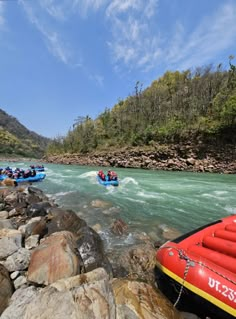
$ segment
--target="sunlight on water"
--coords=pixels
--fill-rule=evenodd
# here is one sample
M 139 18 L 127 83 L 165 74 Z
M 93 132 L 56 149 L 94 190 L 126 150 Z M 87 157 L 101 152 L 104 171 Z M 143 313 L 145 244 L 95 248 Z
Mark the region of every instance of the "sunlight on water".
M 133 198 L 129 197 L 126 197 L 126 199 L 132 202 L 140 203 L 145 204 L 145 201 L 143 200 Z
M 225 210 L 230 214 L 236 214 L 236 207 L 225 207 Z
M 84 179 L 89 178 L 91 177 L 96 180 L 97 172 L 98 171 L 90 171 L 85 173 L 84 173 L 80 175 L 79 174 L 79 178 L 86 178 Z
M 137 196 L 147 198 L 152 198 L 157 199 L 155 198 L 159 197 L 161 196 L 157 193 L 153 193 L 149 192 L 139 191 L 137 194 Z
M 53 195 L 52 196 L 56 198 L 56 197 L 60 197 L 69 195 L 70 194 L 75 192 L 73 191 L 70 191 L 66 192 L 60 192 L 56 193 Z
M 124 178 L 121 182 L 122 186 L 127 186 L 125 185 L 131 184 L 138 185 L 138 183 L 135 179 L 130 177 L 128 177 Z

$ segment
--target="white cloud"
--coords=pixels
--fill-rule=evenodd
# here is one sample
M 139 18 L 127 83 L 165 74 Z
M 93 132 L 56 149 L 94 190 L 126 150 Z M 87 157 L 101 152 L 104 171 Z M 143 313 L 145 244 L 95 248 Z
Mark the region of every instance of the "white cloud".
M 90 75 L 89 78 L 93 81 L 94 81 L 97 86 L 102 87 L 103 87 L 104 83 L 104 77 L 98 74 L 93 74 L 95 75 Z
M 156 12 L 156 9 L 158 4 L 158 0 L 149 0 L 146 4 L 146 5 L 144 9 L 144 15 L 148 17 L 146 18 L 149 18 L 153 16 Z
M 191 34 L 187 33 L 182 17 L 177 17 L 177 22 L 172 19 L 165 30 L 161 30 L 158 18 L 162 13 L 158 5 L 160 0 L 45 0 L 38 0 L 38 2 L 18 0 L 23 6 L 29 20 L 42 35 L 49 51 L 63 63 L 74 67 L 81 66 L 81 60 L 73 61 L 75 54 L 75 47 L 79 45 L 72 42 L 68 45 L 64 30 L 59 23 L 65 23 L 71 18 L 86 18 L 100 10 L 99 14 L 104 14 L 105 20 L 110 37 L 107 41 L 115 71 L 122 67 L 128 71 L 135 69 L 145 71 L 165 65 L 169 68 L 185 69 L 192 66 L 201 65 L 206 62 L 212 62 L 212 58 L 223 50 L 227 50 L 236 40 L 236 3 L 232 1 L 222 5 L 214 12 L 200 21 Z M 0 0 L 0 27 L 4 24 L 3 5 Z M 102 85 L 104 79 L 100 76 L 91 76 L 98 84 Z M 174 22 L 173 29 L 169 29 Z
M 113 0 L 106 10 L 106 14 L 112 26 L 112 40 L 107 42 L 112 53 L 113 60 L 116 65 L 117 70 L 117 64 L 125 64 L 130 69 L 134 68 L 149 69 L 154 62 L 153 57 L 157 58 L 160 54 L 159 45 L 159 36 L 155 34 L 153 36 L 153 30 L 151 30 L 152 17 L 156 9 L 158 2 L 157 0 L 124 0 L 126 1 Z
M 211 62 L 213 57 L 223 50 L 227 50 L 236 40 L 236 4 L 228 3 L 229 4 L 222 5 L 213 15 L 202 20 L 200 24 L 196 28 L 192 34 L 184 36 L 183 27 L 178 28 L 177 33 L 174 35 L 172 44 L 168 49 L 168 53 L 166 54 L 168 62 L 175 66 L 178 65 L 180 69 L 186 69 L 192 66 L 198 66 L 208 62 Z M 230 54 L 234 52 L 229 52 Z
M 71 51 L 67 49 L 60 39 L 58 33 L 55 32 L 51 33 L 48 32 L 44 30 L 42 33 L 44 34 L 47 40 L 47 46 L 49 51 L 56 57 L 65 64 L 70 64 L 71 57 L 72 55 Z
M 62 1 L 59 2 L 55 0 L 40 0 L 39 3 L 42 9 L 44 10 L 52 17 L 59 20 L 65 20 L 66 16 L 66 12 L 68 8 L 66 8 L 66 2 Z
M 123 12 L 127 12 L 128 10 L 132 10 L 132 9 L 136 10 L 140 10 L 142 2 L 142 0 L 122 0 L 124 1 L 117 0 L 113 0 L 106 10 L 106 13 L 108 17 L 113 16 L 119 14 Z
M 110 0 L 65 0 L 70 2 L 74 12 L 78 12 L 81 16 L 86 17 L 90 11 L 96 12 L 98 10 L 107 4 Z
M 5 24 L 4 11 L 4 3 L 2 2 L 0 2 L 0 29 L 2 29 L 3 28 Z
M 68 49 L 65 44 L 60 38 L 59 33 L 55 31 L 52 31 L 37 17 L 36 12 L 33 7 L 29 5 L 29 3 L 23 0 L 20 1 L 21 5 L 22 4 L 25 11 L 29 20 L 43 36 L 44 39 L 46 43 L 46 45 L 49 51 L 59 60 L 65 64 L 70 65 L 71 63 L 72 54 L 71 50 Z
M 221 52 L 233 46 L 236 41 L 236 3 L 230 1 L 226 4 L 221 5 L 216 11 L 201 20 L 190 35 L 180 19 L 175 24 L 171 30 L 158 30 L 157 11 L 158 1 L 154 0 L 127 0 L 125 1 L 113 0 L 106 10 L 106 14 L 112 27 L 112 38 L 108 43 L 116 70 L 125 66 L 128 70 L 137 69 L 147 72 L 151 68 L 165 65 L 169 68 L 181 69 L 182 70 L 190 67 L 197 66 L 212 62 L 217 55 Z M 229 51 L 229 55 L 235 53 Z M 154 31 L 153 26 L 157 29 Z

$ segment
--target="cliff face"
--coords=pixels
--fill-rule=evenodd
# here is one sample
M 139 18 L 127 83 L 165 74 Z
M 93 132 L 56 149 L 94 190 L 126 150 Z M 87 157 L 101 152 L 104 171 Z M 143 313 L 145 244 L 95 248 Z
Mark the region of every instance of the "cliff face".
M 44 160 L 50 163 L 67 164 L 72 164 L 92 166 L 117 167 L 150 169 L 159 170 L 204 172 L 224 173 L 235 174 L 236 172 L 236 151 L 235 144 L 216 145 L 210 144 L 204 144 L 200 141 L 195 143 L 176 144 L 161 146 L 147 150 L 139 148 L 127 149 L 110 152 L 97 152 L 85 155 L 79 154 L 68 154 L 49 156 L 44 158 Z

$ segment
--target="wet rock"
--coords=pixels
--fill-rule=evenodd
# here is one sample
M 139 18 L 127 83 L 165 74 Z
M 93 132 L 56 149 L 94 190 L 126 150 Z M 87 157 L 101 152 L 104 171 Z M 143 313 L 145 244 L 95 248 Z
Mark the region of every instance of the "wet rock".
M 90 227 L 86 226 L 82 228 L 81 228 L 78 234 L 77 235 L 77 247 L 79 251 L 83 261 L 84 267 L 86 272 L 90 271 L 96 268 L 101 267 L 105 268 L 108 273 L 108 274 L 112 275 L 112 268 L 110 263 L 106 255 L 105 255 L 103 243 L 101 237 Z
M 170 227 L 164 224 L 160 225 L 159 226 L 159 227 L 162 231 L 162 237 L 166 240 L 171 240 L 176 238 L 180 236 L 181 234 L 181 232 L 180 232 L 176 229 L 172 227 Z
M 39 202 L 43 202 L 48 201 L 48 199 L 46 195 L 45 195 L 41 189 L 31 186 L 25 190 L 25 192 L 27 195 L 27 202 L 30 204 Z
M 154 268 L 156 264 L 156 249 L 150 244 L 141 244 L 127 249 L 126 251 L 123 251 L 118 254 L 113 254 L 115 253 L 110 254 L 109 258 L 111 261 L 113 267 L 113 271 L 114 277 L 126 277 L 133 281 L 138 279 L 146 282 L 151 284 L 155 284 L 154 272 Z
M 92 226 L 93 230 L 97 232 L 100 232 L 102 228 L 100 224 L 96 224 Z
M 66 211 L 62 209 L 53 207 L 49 212 L 49 217 L 52 219 L 47 223 L 48 230 L 48 234 L 54 233 L 56 231 L 66 230 L 70 230 L 74 235 L 76 239 L 77 244 L 77 248 L 83 261 L 84 268 L 86 272 L 90 271 L 98 267 L 104 267 L 109 274 L 112 273 L 110 264 L 108 260 L 105 255 L 104 250 L 103 243 L 100 237 L 92 228 L 87 226 L 86 222 L 78 217 L 73 211 Z
M 119 219 L 118 219 L 116 220 L 115 220 L 111 226 L 111 230 L 114 234 L 119 235 L 121 235 L 127 232 L 128 226 L 123 220 Z
M 43 202 L 35 203 L 29 206 L 28 207 L 26 211 L 27 216 L 29 217 L 46 216 L 48 214 L 48 210 L 51 206 L 51 204 L 47 201 L 45 202 Z
M 96 199 L 98 200 L 94 200 L 91 202 L 91 206 L 97 208 L 106 208 L 111 207 L 111 203 L 100 200 Z
M 160 238 L 158 233 L 154 231 L 152 231 L 148 233 L 148 235 L 153 241 L 158 242 L 162 239 Z

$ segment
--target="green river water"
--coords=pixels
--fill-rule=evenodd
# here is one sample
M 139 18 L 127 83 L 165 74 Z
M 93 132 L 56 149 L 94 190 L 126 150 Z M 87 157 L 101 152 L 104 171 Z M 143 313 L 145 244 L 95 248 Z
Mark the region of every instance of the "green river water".
M 150 236 L 154 240 L 158 240 L 162 231 L 171 228 L 183 233 L 222 217 L 232 214 L 236 214 L 236 175 L 201 173 L 157 171 L 136 169 L 114 169 L 118 174 L 120 183 L 118 187 L 106 187 L 99 184 L 96 179 L 96 174 L 101 167 L 94 167 L 71 165 L 45 164 L 46 180 L 33 185 L 41 189 L 61 207 L 74 210 L 81 217 L 86 220 L 89 226 L 93 226 L 97 224 L 100 235 L 103 239 L 107 249 L 135 244 L 139 235 L 144 233 Z M 110 230 L 110 225 L 117 219 L 122 219 L 128 226 L 128 232 L 121 236 L 115 236 Z M 38 164 L 23 162 L 14 163 L 0 162 L 1 167 L 9 166 L 14 167 L 26 168 L 31 164 Z M 106 207 L 97 207 L 100 200 Z M 104 173 L 108 170 L 103 167 Z

